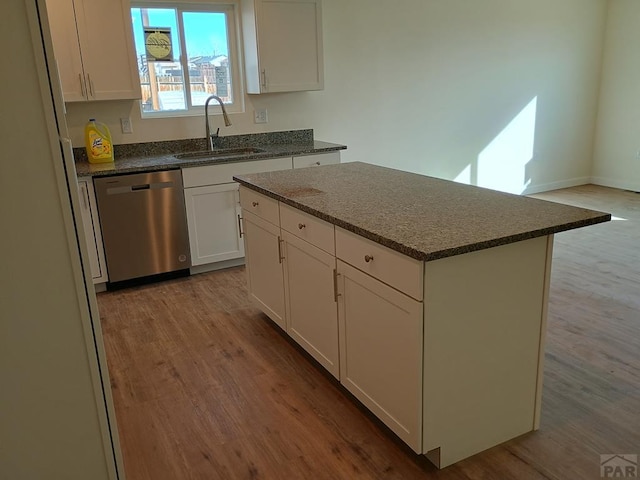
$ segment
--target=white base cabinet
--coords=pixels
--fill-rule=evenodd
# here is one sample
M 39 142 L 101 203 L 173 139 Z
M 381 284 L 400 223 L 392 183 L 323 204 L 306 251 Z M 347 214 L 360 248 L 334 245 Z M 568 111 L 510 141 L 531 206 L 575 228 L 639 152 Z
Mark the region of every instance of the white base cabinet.
M 339 378 L 338 322 L 336 304 L 337 298 L 335 280 L 335 257 L 315 246 L 283 230 L 285 295 L 287 319 L 287 332 L 299 344 L 317 361 L 335 377 Z
M 219 264 L 230 260 L 241 259 L 245 256 L 245 252 L 241 229 L 241 210 L 238 190 L 239 186 L 232 178 L 234 174 L 242 174 L 291 169 L 291 157 L 281 157 L 267 160 L 232 163 L 185 168 L 182 170 L 186 211 L 191 255 L 192 267 Z
M 429 262 L 418 261 L 241 186 L 249 291 L 256 304 L 291 336 L 414 451 L 423 454 L 441 468 L 539 427 L 547 302 L 551 265 L 553 236 L 540 237 Z
M 239 185 L 233 181 L 233 175 L 284 170 L 340 162 L 340 151 L 294 157 L 281 157 L 262 160 L 182 168 L 185 200 L 192 264 L 192 273 L 198 273 L 217 268 L 230 266 L 230 261 L 236 265 L 241 264 L 245 253 L 242 236 L 241 209 L 238 191 Z
M 284 290 L 284 277 L 282 265 L 282 247 L 279 227 L 244 210 L 243 217 L 243 222 L 245 234 L 246 270 L 247 274 L 249 295 L 253 302 L 281 328 L 286 331 L 285 299 Z
M 338 259 L 340 348 L 340 382 L 417 453 L 422 453 L 422 366 L 423 304 L 411 298 L 343 262 Z
M 92 179 L 90 178 L 79 178 L 78 185 L 80 200 L 81 214 L 83 229 L 87 244 L 90 263 L 90 267 L 94 284 L 103 283 L 107 282 L 108 278 L 104 251 L 99 220 Z
M 244 243 L 241 238 L 240 223 L 241 210 L 237 183 L 227 184 L 190 188 L 184 190 L 186 212 L 189 229 L 189 237 L 192 265 L 195 266 L 244 257 Z

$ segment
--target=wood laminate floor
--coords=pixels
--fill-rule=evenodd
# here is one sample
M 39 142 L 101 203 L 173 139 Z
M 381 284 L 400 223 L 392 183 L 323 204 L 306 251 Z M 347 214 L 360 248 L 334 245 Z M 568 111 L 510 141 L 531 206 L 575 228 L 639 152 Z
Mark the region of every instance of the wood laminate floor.
M 238 479 L 559 479 L 599 479 L 600 454 L 640 454 L 640 194 L 594 186 L 583 186 L 537 195 L 542 198 L 612 212 L 618 220 L 556 235 L 549 308 L 541 428 L 440 471 L 408 449 L 294 346 L 269 320 L 248 303 L 243 267 L 98 295 L 127 480 Z

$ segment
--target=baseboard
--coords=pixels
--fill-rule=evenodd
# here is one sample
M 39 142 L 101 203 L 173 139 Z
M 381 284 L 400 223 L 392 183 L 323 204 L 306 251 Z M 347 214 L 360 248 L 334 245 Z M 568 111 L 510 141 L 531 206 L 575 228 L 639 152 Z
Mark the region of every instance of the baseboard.
M 212 263 L 203 265 L 195 266 L 190 268 L 190 273 L 191 275 L 203 273 L 228 268 L 239 266 L 245 264 L 245 257 L 234 259 Z
M 526 195 L 539 193 L 582 185 L 592 183 L 592 177 L 577 177 L 571 179 L 548 183 L 544 184 L 530 186 L 521 194 Z
M 640 192 L 640 182 L 636 181 L 627 181 L 609 178 L 601 177 L 591 177 L 591 183 L 597 185 L 614 188 L 633 191 L 636 192 Z

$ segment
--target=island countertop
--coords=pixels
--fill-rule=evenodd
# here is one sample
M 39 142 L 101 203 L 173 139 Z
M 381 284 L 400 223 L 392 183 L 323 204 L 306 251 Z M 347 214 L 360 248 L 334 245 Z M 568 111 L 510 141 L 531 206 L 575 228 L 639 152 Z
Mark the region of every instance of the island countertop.
M 482 188 L 359 162 L 284 171 L 235 176 L 235 180 L 247 187 L 418 260 L 430 261 L 609 221 L 610 214 Z

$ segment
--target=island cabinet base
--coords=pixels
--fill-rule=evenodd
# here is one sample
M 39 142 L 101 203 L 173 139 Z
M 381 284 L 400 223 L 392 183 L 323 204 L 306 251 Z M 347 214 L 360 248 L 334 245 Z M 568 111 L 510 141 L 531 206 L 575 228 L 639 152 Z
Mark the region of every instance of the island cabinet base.
M 424 455 L 441 468 L 539 427 L 542 384 L 542 366 L 553 236 L 545 236 L 425 262 L 409 257 L 242 186 L 240 192 L 243 215 L 249 294 L 257 305 L 346 387 L 349 391 L 416 452 Z
M 424 305 L 424 339 L 423 450 L 431 461 L 441 468 L 539 427 L 547 304 L 553 241 L 553 236 L 537 238 L 425 263 Z
M 347 389 L 417 453 L 422 453 L 422 382 L 423 320 L 423 304 L 338 259 L 339 297 L 340 382 Z
M 255 306 L 268 316 L 282 329 L 286 331 L 284 291 L 284 282 L 282 264 L 280 231 L 279 227 L 243 209 L 244 239 L 245 245 L 247 280 L 250 297 Z

